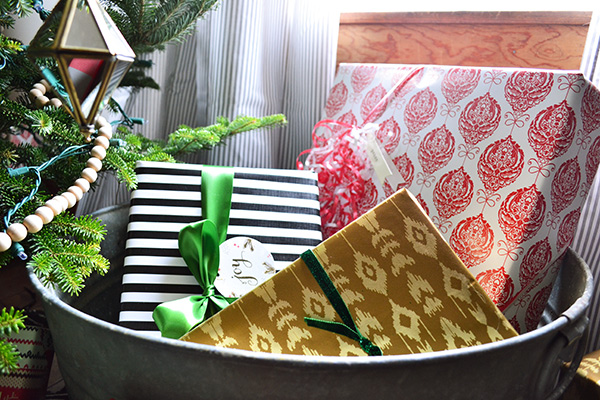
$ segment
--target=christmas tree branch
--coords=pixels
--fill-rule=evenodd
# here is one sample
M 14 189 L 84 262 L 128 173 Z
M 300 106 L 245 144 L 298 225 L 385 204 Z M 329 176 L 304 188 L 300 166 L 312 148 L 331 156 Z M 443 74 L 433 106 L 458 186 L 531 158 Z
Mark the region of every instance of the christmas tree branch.
M 251 130 L 263 128 L 271 128 L 284 125 L 287 123 L 285 116 L 278 114 L 259 118 L 240 116 L 230 122 L 226 118 L 222 117 L 218 118 L 216 124 L 207 127 L 193 128 L 183 125 L 177 130 L 170 135 L 164 151 L 174 156 L 178 156 L 187 152 L 194 152 L 203 149 L 209 149 L 220 143 L 223 138 Z
M 13 333 L 18 333 L 20 329 L 25 328 L 24 321 L 26 318 L 21 310 L 16 310 L 12 306 L 8 311 L 4 307 L 0 313 L 0 374 L 7 374 L 16 369 L 19 353 L 13 344 L 5 341 L 3 337 L 9 336 Z

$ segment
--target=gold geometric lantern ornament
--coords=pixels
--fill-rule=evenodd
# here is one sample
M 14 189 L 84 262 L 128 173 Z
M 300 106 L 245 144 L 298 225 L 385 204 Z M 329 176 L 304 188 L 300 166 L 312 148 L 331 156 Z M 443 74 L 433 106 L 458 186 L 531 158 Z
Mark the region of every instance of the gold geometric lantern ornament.
M 83 130 L 91 133 L 97 113 L 103 109 L 135 59 L 135 54 L 115 24 L 97 0 L 61 0 L 55 7 L 31 42 L 28 51 L 28 55 L 40 69 L 44 77 L 52 87 L 54 94 L 59 97 Z M 60 78 L 53 73 L 51 58 L 55 58 Z

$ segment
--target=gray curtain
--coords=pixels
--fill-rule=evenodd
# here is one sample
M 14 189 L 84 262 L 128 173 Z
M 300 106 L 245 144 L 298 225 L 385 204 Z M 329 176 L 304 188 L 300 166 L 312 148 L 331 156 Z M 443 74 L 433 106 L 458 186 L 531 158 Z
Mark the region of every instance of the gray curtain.
M 600 224 L 600 174 L 597 173 L 589 192 L 586 202 L 582 209 L 580 220 L 573 243 L 572 247 L 588 264 L 594 276 L 594 295 L 589 309 L 590 321 L 590 337 L 587 348 L 588 352 L 600 349 Z M 600 87 L 600 12 L 594 12 L 590 24 L 581 66 L 581 70 L 584 74 L 596 87 Z
M 136 130 L 151 138 L 162 139 L 182 124 L 195 127 L 210 125 L 221 115 L 231 119 L 238 115 L 261 116 L 278 113 L 286 114 L 289 124 L 283 128 L 243 133 L 226 140 L 225 145 L 187 157 L 183 161 L 206 164 L 274 168 L 294 168 L 297 155 L 311 146 L 311 132 L 314 125 L 320 118 L 335 71 L 339 16 L 338 1 L 302 0 L 228 0 L 220 3 L 219 8 L 197 23 L 196 32 L 182 44 L 169 45 L 166 50 L 149 56 L 154 65 L 150 74 L 161 86 L 161 91 L 145 89 L 131 96 L 126 108 L 130 116 L 143 118 L 148 122 Z M 127 202 L 130 194 L 107 175 L 95 195 L 84 196 L 78 212 L 86 213 L 109 205 Z

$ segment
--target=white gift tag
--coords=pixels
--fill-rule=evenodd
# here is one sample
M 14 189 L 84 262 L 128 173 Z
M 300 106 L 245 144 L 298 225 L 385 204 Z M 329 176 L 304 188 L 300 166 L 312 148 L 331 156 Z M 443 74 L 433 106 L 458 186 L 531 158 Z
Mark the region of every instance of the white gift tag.
M 379 141 L 374 134 L 370 133 L 367 138 L 367 154 L 373 166 L 376 175 L 382 185 L 387 180 L 388 182 L 394 189 L 407 184 L 396 167 L 388 153 L 383 149 Z
M 375 136 L 371 134 L 368 136 L 366 150 L 372 165 L 376 174 L 380 181 L 380 182 L 384 182 L 387 177 L 392 175 L 393 173 L 390 167 L 386 161 L 384 157 L 384 153 L 379 145 Z
M 223 296 L 230 297 L 240 297 L 242 296 L 275 274 L 273 257 L 263 244 L 252 238 L 240 236 L 229 239 L 222 243 L 219 248 L 220 254 L 219 274 L 215 280 L 215 287 Z

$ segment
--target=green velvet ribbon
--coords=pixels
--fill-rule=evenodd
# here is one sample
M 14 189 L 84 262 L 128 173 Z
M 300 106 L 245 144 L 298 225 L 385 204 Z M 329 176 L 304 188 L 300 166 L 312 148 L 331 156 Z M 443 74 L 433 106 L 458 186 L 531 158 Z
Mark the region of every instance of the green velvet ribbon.
M 343 335 L 358 342 L 363 350 L 370 356 L 383 355 L 381 349 L 360 333 L 347 306 L 341 297 L 327 273 L 322 266 L 311 250 L 307 250 L 301 256 L 313 276 L 343 322 L 328 321 L 306 317 L 304 319 L 308 326 L 314 327 Z
M 178 339 L 197 325 L 226 307 L 238 298 L 227 298 L 217 292 L 214 285 L 218 272 L 220 255 L 219 246 L 226 239 L 233 187 L 233 169 L 228 167 L 209 167 L 203 166 L 201 182 L 201 200 L 203 220 L 188 225 L 181 229 L 178 239 L 178 246 L 181 254 L 192 274 L 203 289 L 203 293 L 163 303 L 156 307 L 153 313 L 153 318 L 163 337 Z

